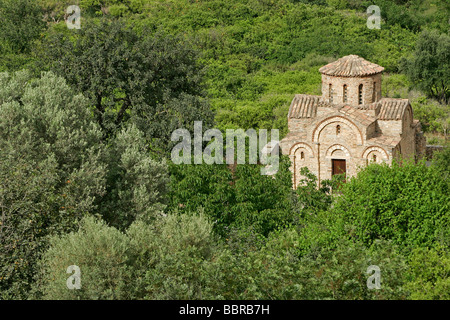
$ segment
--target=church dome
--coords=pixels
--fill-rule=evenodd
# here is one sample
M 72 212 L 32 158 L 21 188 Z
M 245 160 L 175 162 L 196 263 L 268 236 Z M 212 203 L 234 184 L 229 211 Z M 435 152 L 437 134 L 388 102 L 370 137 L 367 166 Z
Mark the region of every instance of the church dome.
M 370 62 L 356 55 L 349 55 L 341 58 L 320 68 L 319 71 L 323 74 L 331 76 L 342 77 L 359 77 L 368 76 L 380 73 L 384 70 L 384 68 L 376 64 Z

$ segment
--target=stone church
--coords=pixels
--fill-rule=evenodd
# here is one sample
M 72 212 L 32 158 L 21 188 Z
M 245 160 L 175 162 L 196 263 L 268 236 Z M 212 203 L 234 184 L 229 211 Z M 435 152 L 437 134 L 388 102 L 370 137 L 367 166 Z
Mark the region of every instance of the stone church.
M 381 98 L 381 75 L 384 68 L 355 55 L 348 55 L 320 68 L 322 76 L 322 96 L 299 94 L 295 95 L 288 112 L 288 125 L 289 133 L 280 142 L 281 153 L 290 156 L 293 176 L 293 184 L 296 188 L 301 180 L 300 169 L 305 166 L 318 177 L 319 182 L 325 179 L 331 179 L 333 175 L 342 173 L 349 177 L 355 175 L 360 167 L 372 162 L 390 164 L 394 158 L 421 158 L 425 152 L 426 144 L 419 121 L 413 119 L 413 112 L 408 99 Z

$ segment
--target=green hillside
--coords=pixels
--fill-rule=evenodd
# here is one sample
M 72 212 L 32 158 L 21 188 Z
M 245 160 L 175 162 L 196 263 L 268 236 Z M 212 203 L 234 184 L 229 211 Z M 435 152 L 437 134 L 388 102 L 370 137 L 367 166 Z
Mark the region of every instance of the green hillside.
M 444 34 L 449 30 L 449 4 L 445 1 L 377 1 L 382 16 L 381 29 L 369 29 L 366 25 L 368 15 L 365 10 L 372 2 L 351 0 L 309 1 L 270 1 L 256 0 L 206 1 L 92 0 L 76 1 L 81 9 L 82 23 L 103 18 L 121 20 L 139 32 L 145 27 L 153 33 L 161 30 L 174 35 L 180 35 L 202 54 L 200 60 L 206 67 L 206 83 L 212 108 L 216 113 L 215 119 L 217 128 L 280 128 L 286 134 L 286 115 L 289 103 L 295 93 L 320 94 L 320 80 L 319 67 L 342 56 L 355 54 L 385 67 L 383 96 L 410 98 L 419 118 L 425 125 L 425 129 L 436 133 L 431 142 L 443 142 L 442 137 L 448 128 L 449 108 L 445 105 L 437 107 L 432 101 L 423 100 L 424 94 L 416 90 L 406 77 L 399 75 L 399 61 L 413 52 L 416 39 L 420 32 L 427 29 L 435 29 Z M 56 32 L 64 32 L 67 36 L 76 32 L 67 30 L 64 20 L 64 10 L 74 1 L 38 0 L 39 9 L 44 10 L 46 26 L 36 25 L 33 30 L 23 31 L 24 43 L 21 48 L 16 48 L 11 44 L 18 35 L 13 31 L 1 42 L 2 54 L 0 70 L 14 70 L 35 61 L 35 48 L 49 35 Z M 16 12 L 16 24 L 25 20 Z
M 448 143 L 450 124 L 450 4 L 449 0 L 381 0 L 375 1 L 339 0 L 0 0 L 0 299 L 60 299 L 275 300 L 330 299 L 345 300 L 450 299 L 450 150 Z M 193 132 L 194 121 L 202 121 L 203 129 L 280 129 L 280 140 L 287 134 L 287 112 L 295 94 L 321 94 L 321 66 L 352 53 L 384 67 L 382 96 L 410 99 L 416 119 L 420 120 L 429 144 L 446 146 L 429 161 L 370 164 L 345 183 L 338 175 L 317 185 L 317 177 L 303 167 L 301 174 L 307 178 L 293 191 L 289 157 L 280 156 L 279 171 L 273 176 L 261 175 L 261 164 L 178 164 L 170 157 L 175 143 L 171 134 L 181 127 Z M 373 290 L 367 286 L 367 266 L 379 265 L 383 280 L 381 289 Z M 367 8 L 375 3 L 381 9 L 381 29 L 369 29 Z M 82 289 L 68 288 L 68 266 L 81 267 Z M 81 29 L 67 28 L 74 11 L 66 11 L 70 5 L 80 6 Z

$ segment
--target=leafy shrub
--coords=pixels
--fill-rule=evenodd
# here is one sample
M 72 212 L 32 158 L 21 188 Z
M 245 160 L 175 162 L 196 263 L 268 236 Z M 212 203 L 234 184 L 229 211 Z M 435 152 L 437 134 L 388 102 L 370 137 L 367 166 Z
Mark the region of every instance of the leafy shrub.
M 122 233 L 113 227 L 109 227 L 103 222 L 92 217 L 88 217 L 83 220 L 80 228 L 77 232 L 50 239 L 50 247 L 45 253 L 40 263 L 42 267 L 39 282 L 40 286 L 37 290 L 42 292 L 42 299 L 98 299 L 102 300 L 109 299 L 125 299 L 131 295 L 133 282 L 132 274 L 129 270 L 127 263 L 130 259 L 129 252 L 129 239 Z M 68 267 L 73 265 L 79 266 L 81 274 L 81 289 L 68 289 L 67 280 L 71 275 L 66 273 Z
M 436 248 L 417 248 L 413 250 L 409 258 L 409 264 L 410 268 L 409 273 L 410 280 L 405 287 L 411 292 L 411 299 L 426 300 L 446 300 L 450 299 L 450 254 L 447 248 L 440 246 Z
M 252 225 L 257 232 L 266 235 L 277 228 L 294 222 L 296 213 L 292 210 L 293 200 L 293 194 L 289 169 L 289 161 L 288 157 L 281 157 L 278 173 L 273 176 L 261 175 L 261 165 L 241 164 L 228 166 L 219 164 L 209 165 L 205 164 L 197 165 L 171 165 L 171 185 L 170 190 L 171 210 L 181 212 L 195 211 L 202 206 L 211 220 L 216 222 L 214 230 L 224 236 L 227 228 L 248 228 Z
M 409 245 L 416 246 L 432 246 L 436 239 L 436 231 L 448 224 L 449 218 L 448 214 L 450 210 L 449 183 L 448 179 L 442 179 L 440 172 L 433 166 L 428 167 L 423 163 L 415 164 L 407 161 L 401 164 L 394 162 L 391 166 L 385 165 L 370 165 L 359 172 L 357 178 L 352 179 L 343 186 L 342 192 L 330 214 L 340 215 L 345 222 L 355 227 L 353 236 L 369 245 L 376 239 L 380 238 L 392 240 L 396 244 L 405 246 Z
M 448 130 L 448 123 L 446 127 L 446 123 L 450 120 L 450 105 L 443 105 L 427 99 L 424 97 L 419 98 L 411 101 L 414 113 L 414 117 L 420 121 L 423 128 L 424 132 L 441 132 L 446 133 Z
M 206 221 L 203 216 L 171 215 L 164 218 L 160 218 L 151 225 L 139 220 L 134 222 L 124 234 L 113 227 L 109 227 L 103 222 L 90 217 L 84 219 L 78 232 L 50 239 L 50 247 L 43 256 L 39 281 L 35 291 L 36 296 L 42 295 L 43 299 L 201 299 L 203 290 L 207 281 L 207 265 L 212 263 L 217 255 L 215 242 L 211 232 L 212 224 Z M 68 290 L 66 281 L 69 276 L 65 271 L 69 265 L 77 265 L 81 272 L 81 289 Z
M 225 261 L 218 262 L 221 277 L 221 281 L 214 284 L 214 292 L 220 292 L 225 299 L 306 299 L 310 300 L 323 299 L 404 299 L 408 297 L 408 293 L 404 288 L 404 277 L 406 270 L 405 259 L 390 242 L 382 242 L 375 244 L 370 250 L 361 244 L 348 241 L 340 241 L 335 248 L 321 248 L 317 251 L 299 258 L 296 253 L 298 248 L 298 233 L 291 229 L 273 235 L 267 243 L 261 248 L 233 254 Z M 367 268 L 371 265 L 377 265 L 381 270 L 381 289 L 375 290 L 367 289 Z

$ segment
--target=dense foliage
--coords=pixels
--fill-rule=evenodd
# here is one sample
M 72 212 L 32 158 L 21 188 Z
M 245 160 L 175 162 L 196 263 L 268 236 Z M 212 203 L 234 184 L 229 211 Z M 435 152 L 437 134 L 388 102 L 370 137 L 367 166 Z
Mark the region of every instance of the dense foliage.
M 419 164 L 405 163 L 401 165 L 394 163 L 391 167 L 384 165 L 372 165 L 358 175 L 358 179 L 352 180 L 343 187 L 343 194 L 338 200 L 331 213 L 341 216 L 347 222 L 355 226 L 354 236 L 366 243 L 371 243 L 378 238 L 390 239 L 397 244 L 407 244 L 411 246 L 431 246 L 436 240 L 437 233 L 450 226 L 450 202 L 448 201 L 450 192 L 448 179 L 441 179 L 441 173 L 437 170 L 426 167 L 423 163 Z
M 1 215 L 0 238 L 1 247 L 0 254 L 0 294 L 2 298 L 27 296 L 25 290 L 30 284 L 35 273 L 35 263 L 39 253 L 45 246 L 45 239 L 47 235 L 73 230 L 77 224 L 77 220 L 86 214 L 93 213 L 96 208 L 95 199 L 104 194 L 105 168 L 101 161 L 98 141 L 102 133 L 91 119 L 86 100 L 81 94 L 75 95 L 62 78 L 58 78 L 49 73 L 43 74 L 41 79 L 32 80 L 29 73 L 22 71 L 11 75 L 7 73 L 0 74 L 0 108 L 2 115 L 0 119 L 0 172 L 1 180 L 0 197 Z
M 141 222 L 134 222 L 125 234 L 91 218 L 85 219 L 79 231 L 62 237 L 51 239 L 51 248 L 46 252 L 42 261 L 42 277 L 39 283 L 44 299 L 259 299 L 263 298 L 280 299 L 401 299 L 406 297 L 404 282 L 406 266 L 404 257 L 398 254 L 395 246 L 388 242 L 381 242 L 368 249 L 359 243 L 341 242 L 334 251 L 323 247 L 318 255 L 297 256 L 295 250 L 298 234 L 294 231 L 285 231 L 270 239 L 260 248 L 235 251 L 226 244 L 217 242 L 212 231 L 212 225 L 202 214 L 190 216 L 183 214 L 179 216 L 172 215 L 157 221 L 151 226 Z M 369 291 L 365 282 L 367 266 L 375 262 L 383 271 L 383 288 L 379 291 Z M 78 265 L 82 271 L 81 290 L 67 290 L 66 283 L 67 276 L 66 267 L 73 264 Z
M 391 166 L 371 164 L 345 183 L 340 176 L 317 187 L 317 178 L 304 167 L 301 172 L 305 179 L 295 191 L 291 187 L 290 158 L 283 156 L 275 176 L 261 175 L 261 164 L 173 164 L 168 157 L 174 143 L 170 138 L 174 129 L 185 128 L 192 132 L 194 121 L 203 121 L 203 129 L 280 129 L 280 139 L 287 133 L 286 113 L 295 93 L 320 94 L 321 82 L 319 67 L 347 54 L 356 54 L 385 67 L 382 96 L 411 99 L 414 114 L 421 122 L 430 142 L 445 144 L 450 123 L 448 45 L 449 3 L 443 0 L 378 0 L 381 11 L 381 30 L 366 27 L 368 1 L 350 0 L 101 0 L 81 0 L 81 29 L 68 29 L 64 21 L 70 1 L 48 0 L 0 0 L 0 261 L 0 299 L 450 299 L 450 147 L 435 154 L 432 163 L 395 163 Z M 381 268 L 381 289 L 372 290 L 367 287 L 367 268 L 373 264 Z M 67 288 L 67 268 L 73 264 L 81 268 L 81 290 Z
M 443 103 L 449 102 L 450 96 L 450 89 L 449 85 L 450 79 L 450 36 L 444 34 L 440 34 L 437 30 L 431 31 L 424 31 L 419 37 L 417 41 L 415 50 L 411 59 L 402 61 L 402 67 L 412 82 L 416 84 L 430 96 L 437 99 Z
M 98 24 L 85 24 L 78 34 L 72 39 L 63 34 L 51 35 L 44 44 L 46 47 L 44 60 L 52 71 L 66 78 L 69 83 L 90 98 L 90 103 L 95 107 L 94 114 L 106 138 L 120 130 L 128 119 L 144 132 L 147 140 L 152 142 L 153 147 L 167 152 L 171 150 L 170 137 L 171 132 L 180 127 L 192 127 L 193 121 L 202 120 L 206 128 L 212 124 L 212 115 L 208 104 L 205 100 L 201 84 L 201 69 L 196 60 L 196 52 L 180 39 L 174 39 L 163 34 L 158 34 L 153 37 L 141 37 L 118 21 L 110 22 L 103 20 Z
M 140 216 L 145 216 L 149 221 L 162 213 L 167 175 L 167 168 L 163 162 L 152 159 L 145 148 L 143 134 L 134 127 L 126 128 L 107 144 L 101 142 L 102 131 L 93 118 L 88 107 L 88 101 L 83 95 L 74 93 L 65 80 L 50 73 L 43 73 L 40 79 L 32 79 L 30 73 L 22 71 L 12 74 L 0 73 L 0 108 L 2 115 L 0 119 L 0 175 L 1 179 L 0 196 L 0 272 L 0 298 L 25 297 L 36 273 L 36 261 L 47 246 L 48 236 L 69 232 L 78 229 L 78 222 L 83 216 L 102 215 L 108 223 L 122 229 Z
M 195 212 L 198 208 L 202 207 L 211 220 L 215 222 L 215 230 L 221 234 L 226 234 L 227 229 L 239 228 L 244 229 L 250 228 L 263 235 L 267 235 L 278 227 L 292 223 L 296 218 L 296 213 L 292 210 L 295 199 L 291 187 L 291 177 L 288 170 L 290 160 L 285 156 L 281 162 L 279 171 L 274 177 L 260 174 L 260 167 L 251 164 L 235 165 L 234 170 L 226 165 L 171 165 L 171 209 L 180 212 Z

